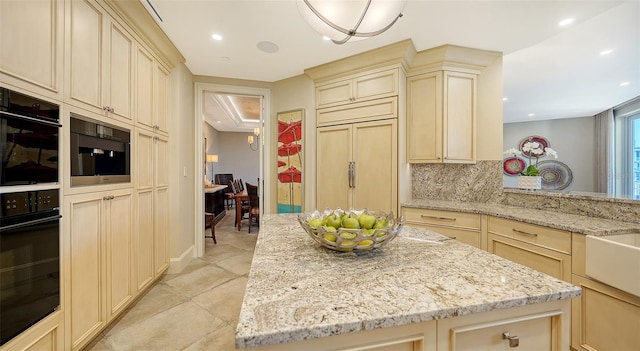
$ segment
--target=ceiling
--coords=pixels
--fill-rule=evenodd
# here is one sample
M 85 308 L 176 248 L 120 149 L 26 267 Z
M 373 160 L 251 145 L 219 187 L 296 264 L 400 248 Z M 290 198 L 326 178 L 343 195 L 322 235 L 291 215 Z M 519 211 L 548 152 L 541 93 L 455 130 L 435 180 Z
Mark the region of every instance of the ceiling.
M 152 13 L 149 2 L 163 20 L 156 20 L 186 59 L 186 65 L 193 74 L 271 82 L 302 74 L 304 69 L 410 38 L 418 51 L 448 44 L 504 52 L 504 121 L 509 122 L 590 116 L 640 95 L 640 1 L 492 1 L 484 0 L 462 1 L 440 1 L 408 0 L 402 16 L 391 29 L 381 35 L 365 40 L 338 45 L 325 41 L 303 20 L 298 11 L 296 0 L 141 0 Z M 567 17 L 575 18 L 573 24 L 562 27 L 557 24 Z M 224 38 L 219 41 L 212 39 L 212 34 L 219 34 Z M 605 50 L 613 50 L 607 55 L 599 54 Z M 225 119 L 219 115 L 208 119 Z M 247 132 L 252 128 L 240 128 Z

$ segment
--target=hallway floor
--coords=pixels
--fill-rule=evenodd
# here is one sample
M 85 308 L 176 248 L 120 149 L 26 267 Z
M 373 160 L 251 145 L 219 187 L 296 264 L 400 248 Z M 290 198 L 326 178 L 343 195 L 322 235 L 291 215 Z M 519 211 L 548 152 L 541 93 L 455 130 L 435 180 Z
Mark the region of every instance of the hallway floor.
M 211 238 L 206 239 L 205 256 L 195 259 L 179 274 L 167 274 L 115 322 L 109 327 L 84 350 L 90 351 L 141 351 L 145 350 L 162 351 L 222 351 L 235 350 L 235 331 L 259 228 L 253 225 L 251 234 L 247 232 L 247 226 L 243 224 L 242 231 L 236 231 L 233 225 L 235 212 L 233 208 L 216 226 L 216 237 L 218 244 L 214 245 Z M 205 235 L 211 235 L 208 228 Z

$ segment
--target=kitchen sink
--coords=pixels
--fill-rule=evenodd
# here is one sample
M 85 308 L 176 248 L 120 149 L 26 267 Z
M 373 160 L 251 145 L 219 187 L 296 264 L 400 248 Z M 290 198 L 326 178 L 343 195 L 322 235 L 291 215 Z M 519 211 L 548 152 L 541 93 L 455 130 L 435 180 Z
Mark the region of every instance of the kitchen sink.
M 619 289 L 640 297 L 640 233 L 625 234 L 605 236 L 586 236 L 586 274 L 595 279 Z

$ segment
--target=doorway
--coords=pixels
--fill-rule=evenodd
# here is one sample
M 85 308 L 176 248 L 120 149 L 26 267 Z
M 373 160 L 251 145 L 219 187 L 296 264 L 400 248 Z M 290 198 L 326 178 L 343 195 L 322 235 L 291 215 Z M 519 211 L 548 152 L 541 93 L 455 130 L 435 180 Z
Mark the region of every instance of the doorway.
M 262 211 L 268 213 L 268 209 L 263 207 L 269 205 L 270 191 L 265 185 L 264 174 L 270 174 L 269 163 L 264 161 L 267 156 L 265 145 L 270 145 L 270 130 L 269 118 L 265 117 L 270 115 L 270 89 L 202 83 L 195 83 L 195 104 L 196 118 L 194 139 L 196 160 L 202 160 L 202 162 L 196 162 L 196 168 L 194 172 L 196 179 L 205 180 L 205 172 L 216 173 L 210 164 L 206 164 L 206 152 L 204 143 L 205 109 L 205 99 L 218 98 L 224 100 L 226 96 L 251 97 L 260 97 L 262 101 L 262 106 L 258 123 L 259 137 L 254 137 L 257 144 L 257 150 L 252 152 L 258 152 L 258 178 L 260 182 L 260 195 Z M 204 181 L 195 181 L 196 202 L 194 218 L 195 224 L 194 253 L 196 257 L 201 257 L 204 253 L 204 188 Z M 239 126 L 238 131 L 249 133 L 253 133 L 252 124 L 238 119 L 235 123 Z M 244 144 L 240 146 L 250 150 L 250 146 L 245 138 Z M 219 145 L 219 148 L 224 148 L 224 145 Z M 214 176 L 210 174 L 208 179 Z

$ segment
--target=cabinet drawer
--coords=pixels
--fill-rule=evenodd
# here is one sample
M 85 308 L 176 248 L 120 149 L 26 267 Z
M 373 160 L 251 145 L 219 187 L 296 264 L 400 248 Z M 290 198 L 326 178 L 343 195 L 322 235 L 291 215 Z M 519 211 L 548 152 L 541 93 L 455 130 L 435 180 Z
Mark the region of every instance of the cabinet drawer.
M 466 244 L 473 246 L 477 248 L 481 248 L 481 235 L 480 231 L 441 226 L 431 225 L 424 225 L 420 224 L 419 226 L 452 238 Z
M 424 224 L 442 226 L 480 230 L 481 216 L 480 214 L 447 211 L 409 208 L 403 208 L 402 212 L 407 222 L 407 223 L 418 224 Z
M 370 121 L 393 118 L 397 118 L 398 114 L 397 97 L 387 98 L 340 106 L 323 109 L 317 111 L 317 127 L 349 123 Z
M 494 217 L 489 217 L 488 224 L 488 232 L 510 237 L 521 241 L 530 243 L 571 255 L 571 233 L 567 231 L 559 230 L 540 226 L 532 224 L 518 222 Z

